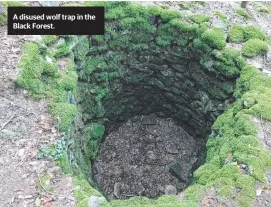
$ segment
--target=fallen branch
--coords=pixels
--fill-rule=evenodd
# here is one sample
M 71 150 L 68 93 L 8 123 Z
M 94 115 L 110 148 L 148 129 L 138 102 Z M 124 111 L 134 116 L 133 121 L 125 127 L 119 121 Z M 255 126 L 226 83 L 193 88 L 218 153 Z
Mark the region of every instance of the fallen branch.
M 48 193 L 55 196 L 60 197 L 62 197 L 72 201 L 77 201 L 74 199 L 63 195 L 59 195 L 49 191 L 44 187 L 41 181 L 38 170 L 37 172 L 38 178 L 39 179 L 39 183 L 43 190 Z
M 3 130 L 8 123 L 12 121 L 12 120 L 15 116 L 17 114 L 13 114 L 13 115 L 7 122 L 3 124 L 0 130 L 1 132 Z

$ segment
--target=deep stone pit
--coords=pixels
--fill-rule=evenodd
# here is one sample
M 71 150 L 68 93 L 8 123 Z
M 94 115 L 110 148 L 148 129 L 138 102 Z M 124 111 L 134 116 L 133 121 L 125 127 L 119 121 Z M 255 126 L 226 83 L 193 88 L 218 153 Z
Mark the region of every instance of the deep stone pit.
M 73 51 L 78 77 L 77 94 L 76 101 L 81 116 L 76 118 L 82 121 L 74 127 L 71 135 L 76 141 L 70 150 L 75 156 L 76 164 L 88 175 L 88 164 L 90 159 L 94 161 L 93 176 L 101 189 L 111 198 L 124 198 L 140 194 L 155 197 L 165 192 L 165 186 L 171 184 L 180 190 L 185 187 L 193 169 L 199 166 L 198 160 L 205 152 L 206 137 L 211 131 L 210 127 L 218 116 L 234 101 L 233 95 L 235 86 L 243 61 L 240 57 L 240 52 L 230 48 L 225 48 L 226 42 L 224 32 L 218 29 L 210 29 L 204 24 L 192 24 L 181 18 L 180 14 L 168 10 L 131 5 L 127 3 L 112 4 L 106 16 L 106 31 L 104 36 L 81 36 Z M 156 175 L 148 168 L 143 177 L 149 177 L 145 184 L 138 174 L 124 173 L 133 166 L 138 165 L 150 156 L 156 157 L 147 146 L 143 146 L 144 140 L 140 141 L 141 135 L 132 131 L 140 127 L 140 124 L 129 130 L 122 127 L 131 122 L 132 117 L 151 114 L 158 117 L 157 123 L 167 123 L 166 119 L 174 120 L 173 130 L 178 126 L 183 128 L 182 133 L 175 137 L 176 141 L 185 134 L 189 134 L 195 154 L 181 165 L 175 165 L 175 177 L 169 171 L 169 164 L 162 172 L 163 178 L 159 186 L 152 192 L 151 184 L 156 182 Z M 145 156 L 137 159 L 137 155 L 131 158 L 133 165 L 123 167 L 124 160 L 116 161 L 113 155 L 129 158 L 132 152 L 131 148 L 132 144 L 120 145 L 122 138 L 131 133 L 135 136 L 139 149 L 144 151 Z M 129 187 L 125 186 L 129 179 L 134 180 Z M 166 138 L 163 142 L 164 150 L 169 141 Z M 162 154 L 167 155 L 162 147 L 157 149 Z M 123 151 L 113 152 L 112 147 Z M 176 163 L 178 154 L 171 161 Z M 111 168 L 116 169 L 115 174 L 109 175 L 113 172 Z M 157 137 L 165 137 L 169 136 L 164 134 Z M 99 160 L 103 162 L 99 168 Z M 165 161 L 158 157 L 159 162 Z M 119 4 L 123 4 L 120 10 Z M 165 130 L 171 133 L 169 128 Z M 183 139 L 179 143 L 185 143 Z M 127 144 L 130 139 L 126 138 Z
M 163 194 L 174 194 L 183 189 L 188 185 L 191 175 L 192 169 L 196 167 L 199 163 L 198 155 L 199 147 L 194 139 L 190 136 L 179 126 L 171 119 L 162 119 L 152 115 L 148 116 L 137 116 L 130 119 L 116 130 L 107 136 L 105 140 L 101 145 L 99 150 L 99 154 L 94 163 L 93 168 L 93 175 L 94 179 L 98 184 L 103 192 L 111 199 L 124 199 L 132 196 L 143 195 L 153 198 Z

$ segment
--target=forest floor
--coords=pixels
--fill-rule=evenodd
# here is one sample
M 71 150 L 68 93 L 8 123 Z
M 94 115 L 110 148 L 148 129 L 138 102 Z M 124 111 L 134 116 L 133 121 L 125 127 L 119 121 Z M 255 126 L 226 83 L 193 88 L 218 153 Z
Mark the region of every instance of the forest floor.
M 0 181 L 0 207 L 23 207 L 38 206 L 51 207 L 56 206 L 75 207 L 75 200 L 72 194 L 72 177 L 61 174 L 61 169 L 55 165 L 52 161 L 41 160 L 37 158 L 37 153 L 40 145 L 53 142 L 61 137 L 53 125 L 52 119 L 48 112 L 47 103 L 43 100 L 34 100 L 29 96 L 27 91 L 16 86 L 15 81 L 19 73 L 17 66 L 23 51 L 23 44 L 27 41 L 35 39 L 35 36 L 8 36 L 6 25 L 0 28 L 0 90 Z
M 77 204 L 72 194 L 73 188 L 71 176 L 63 174 L 58 166 L 52 161 L 38 159 L 37 154 L 40 146 L 47 143 L 51 143 L 61 138 L 58 132 L 54 126 L 52 118 L 48 112 L 48 107 L 45 100 L 33 100 L 29 95 L 27 91 L 15 85 L 15 81 L 19 74 L 18 63 L 23 51 L 23 44 L 27 41 L 33 40 L 38 37 L 32 36 L 8 36 L 6 26 L 0 27 L 0 131 L 0 207 L 37 207 L 41 206 L 46 207 L 73 207 Z M 215 2 L 205 6 L 199 6 L 196 10 L 208 13 L 217 10 L 227 13 L 229 12 L 231 17 L 229 26 L 234 23 L 247 24 L 253 24 L 259 26 L 265 30 L 267 34 L 271 35 L 271 31 L 270 22 L 271 18 L 270 14 L 264 14 L 257 12 L 251 4 L 248 9 L 252 11 L 254 18 L 251 20 L 238 19 L 233 12 L 237 2 Z M 270 206 L 271 200 L 271 195 L 270 186 L 266 186 L 259 184 L 257 186 L 257 198 L 252 206 Z M 271 124 L 260 120 L 254 120 L 258 124 L 260 129 L 259 136 L 265 147 L 271 151 Z M 202 202 L 202 206 L 217 206 L 218 204 L 212 192 Z M 257 57 L 249 61 L 252 63 L 260 63 L 263 69 L 270 69 L 270 63 L 265 61 L 263 57 Z M 271 172 L 267 172 L 268 181 L 271 183 Z M 177 6 L 172 3 L 173 7 Z M 214 19 L 214 24 L 217 24 Z

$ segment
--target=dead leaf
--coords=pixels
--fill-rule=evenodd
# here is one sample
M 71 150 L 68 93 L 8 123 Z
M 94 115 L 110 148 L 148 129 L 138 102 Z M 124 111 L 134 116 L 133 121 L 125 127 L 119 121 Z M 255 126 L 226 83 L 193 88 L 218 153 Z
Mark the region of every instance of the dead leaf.
M 218 205 L 217 207 L 223 207 L 221 203 L 219 204 Z
M 46 130 L 49 130 L 50 128 L 50 124 L 47 122 L 45 122 L 41 124 L 41 127 Z
M 227 156 L 228 159 L 232 158 L 232 154 L 230 153 L 228 153 Z
M 31 157 L 32 158 L 36 157 L 37 155 L 38 149 L 34 147 L 32 147 L 30 151 Z
M 35 202 L 36 207 L 40 207 L 41 203 L 41 201 L 39 197 L 38 197 Z
M 263 188 L 263 190 L 270 190 L 270 186 L 265 185 Z
M 41 130 L 40 128 L 37 132 L 38 134 L 42 134 L 43 132 L 42 128 Z
M 209 201 L 208 197 L 207 197 L 203 199 L 202 202 L 203 206 L 205 207 L 209 207 Z
M 52 199 L 47 196 L 46 196 L 41 199 L 43 202 L 45 204 L 51 201 Z
M 51 203 L 47 203 L 43 206 L 46 207 L 54 207 Z

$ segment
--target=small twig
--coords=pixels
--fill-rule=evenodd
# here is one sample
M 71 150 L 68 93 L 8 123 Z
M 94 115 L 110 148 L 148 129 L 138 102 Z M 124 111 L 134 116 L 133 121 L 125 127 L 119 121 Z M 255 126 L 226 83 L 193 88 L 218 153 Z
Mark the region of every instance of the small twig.
M 3 130 L 8 123 L 12 121 L 12 120 L 15 116 L 17 114 L 13 114 L 11 118 L 5 123 L 3 124 L 0 130 L 1 132 Z
M 52 195 L 59 197 L 63 197 L 69 199 L 67 200 L 76 201 L 74 199 L 63 195 L 59 195 L 49 191 L 43 186 L 39 175 L 39 172 L 37 171 L 39 182 L 40 185 L 44 191 Z

